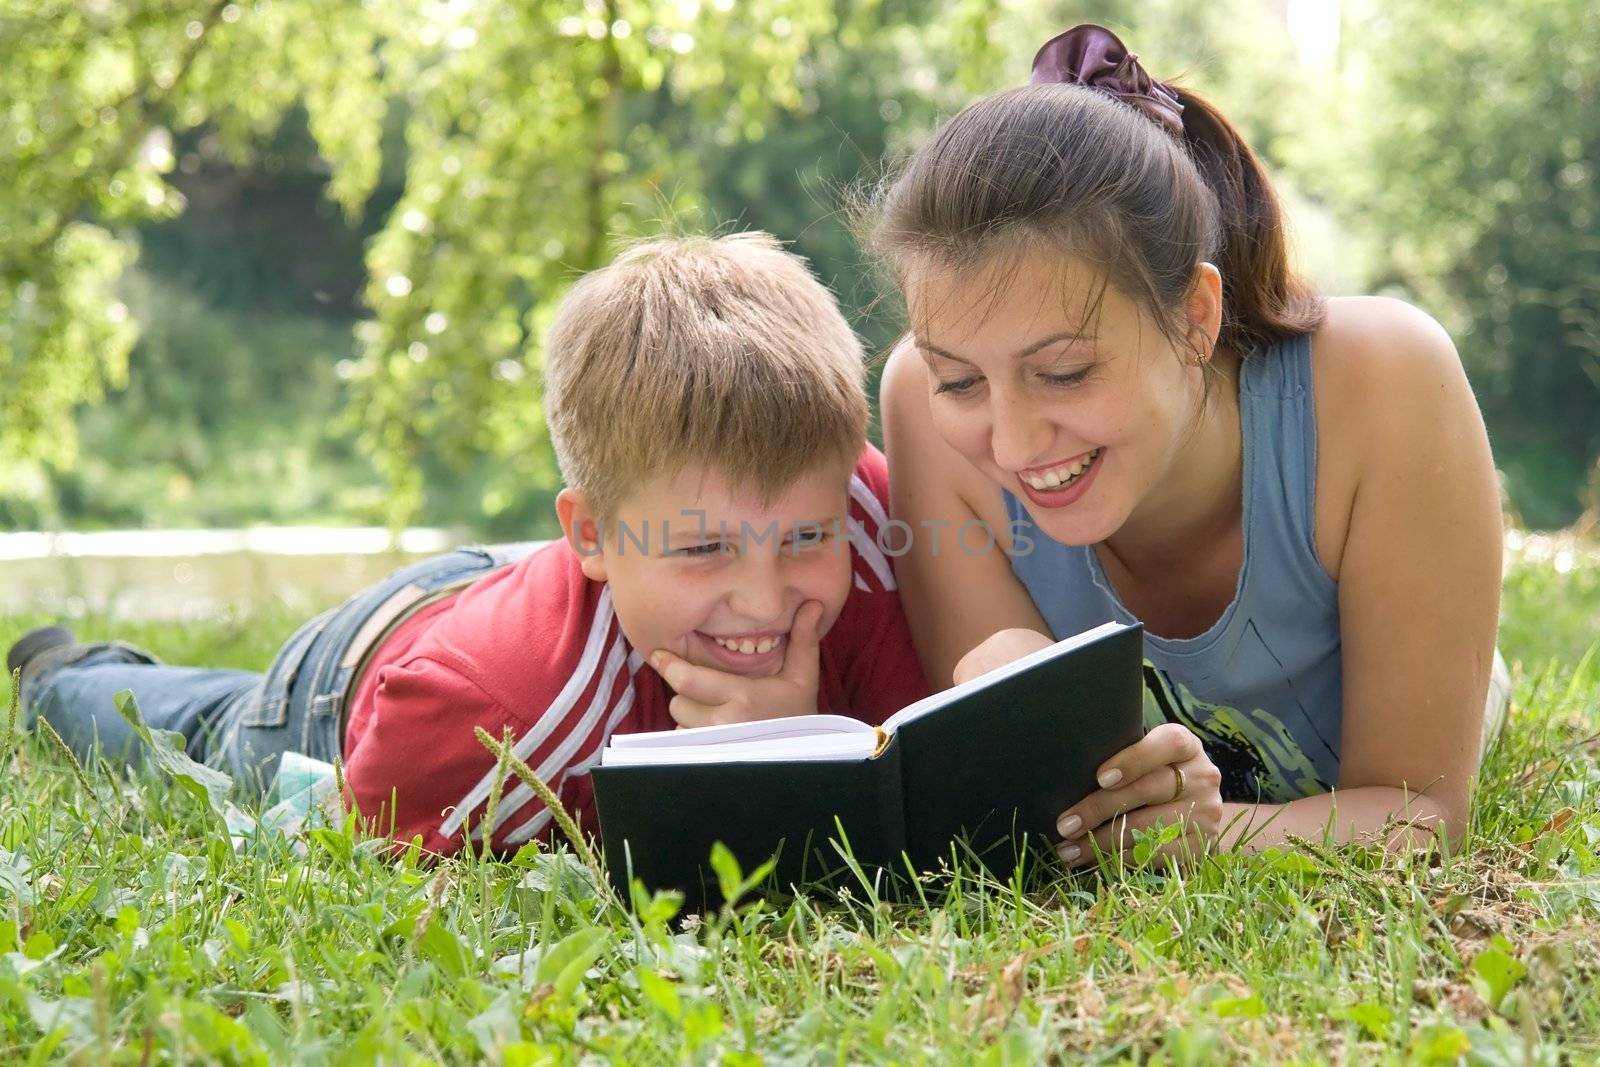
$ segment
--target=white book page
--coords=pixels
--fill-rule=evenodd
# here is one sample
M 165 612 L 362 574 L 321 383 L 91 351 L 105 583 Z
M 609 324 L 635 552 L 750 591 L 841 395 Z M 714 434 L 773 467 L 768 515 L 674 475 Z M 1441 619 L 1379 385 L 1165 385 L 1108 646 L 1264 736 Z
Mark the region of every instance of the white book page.
M 1037 651 L 958 685 L 925 698 L 897 712 L 884 723 L 884 730 L 891 733 L 904 725 L 968 695 L 1027 670 L 1041 663 L 1129 628 L 1126 624 L 1113 621 L 1063 639 Z
M 612 735 L 606 743 L 610 749 L 679 748 L 732 744 L 816 736 L 863 734 L 873 736 L 874 728 L 856 719 L 834 715 L 812 714 L 694 728 Z
M 771 738 L 743 743 L 722 743 L 681 747 L 650 745 L 604 749 L 600 764 L 607 766 L 673 765 L 714 763 L 863 760 L 871 758 L 877 746 L 877 734 L 868 726 L 865 732 L 856 732 L 784 737 L 776 741 Z

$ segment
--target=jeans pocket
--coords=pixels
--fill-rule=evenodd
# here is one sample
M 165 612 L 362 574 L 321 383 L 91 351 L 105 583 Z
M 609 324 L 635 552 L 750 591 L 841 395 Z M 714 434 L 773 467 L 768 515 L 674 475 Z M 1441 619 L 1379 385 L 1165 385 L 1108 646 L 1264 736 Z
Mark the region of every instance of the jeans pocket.
M 301 626 L 289 639 L 274 658 L 265 675 L 260 700 L 242 712 L 239 721 L 243 727 L 283 727 L 288 719 L 290 693 L 312 644 L 323 631 L 333 612 L 328 612 L 314 618 Z

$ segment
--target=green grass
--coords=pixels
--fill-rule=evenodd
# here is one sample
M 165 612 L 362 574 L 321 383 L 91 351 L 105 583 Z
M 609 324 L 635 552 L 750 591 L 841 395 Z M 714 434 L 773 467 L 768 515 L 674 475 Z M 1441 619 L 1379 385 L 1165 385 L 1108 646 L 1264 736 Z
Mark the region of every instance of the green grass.
M 569 853 L 528 850 L 511 862 L 463 858 L 430 867 L 389 855 L 350 832 L 320 831 L 237 855 L 205 803 L 169 783 L 74 767 L 46 737 L 0 735 L 0 1061 L 326 1063 L 621 1061 L 633 1063 L 1076 1062 L 1594 1062 L 1600 1053 L 1600 654 L 1588 652 L 1600 629 L 1600 566 L 1585 562 L 1565 577 L 1536 565 L 1515 568 L 1506 583 L 1503 645 L 1516 675 L 1515 713 L 1488 758 L 1467 843 L 1455 857 L 1386 859 L 1368 850 L 1309 847 L 1290 855 L 1218 856 L 1177 877 L 1133 869 L 1041 875 L 1023 888 L 959 883 L 915 908 L 880 903 L 866 886 L 839 900 L 754 894 L 704 920 L 673 921 L 670 900 L 623 911 L 596 894 Z M 274 611 L 205 626 L 140 626 L 117 631 L 177 662 L 262 666 L 296 620 Z M 39 618 L 0 619 L 3 645 Z M 80 631 L 104 637 L 111 629 L 91 619 Z

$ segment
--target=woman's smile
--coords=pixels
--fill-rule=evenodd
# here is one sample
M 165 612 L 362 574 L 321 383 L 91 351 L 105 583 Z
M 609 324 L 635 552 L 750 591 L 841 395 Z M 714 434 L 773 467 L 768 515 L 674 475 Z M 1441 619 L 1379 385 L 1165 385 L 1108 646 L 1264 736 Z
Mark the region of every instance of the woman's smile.
M 1087 492 L 1102 464 L 1100 460 L 1106 450 L 1103 446 L 1067 462 L 1046 468 L 1033 468 L 1019 473 L 1018 478 L 1023 491 L 1034 504 L 1044 508 L 1062 508 L 1078 501 Z

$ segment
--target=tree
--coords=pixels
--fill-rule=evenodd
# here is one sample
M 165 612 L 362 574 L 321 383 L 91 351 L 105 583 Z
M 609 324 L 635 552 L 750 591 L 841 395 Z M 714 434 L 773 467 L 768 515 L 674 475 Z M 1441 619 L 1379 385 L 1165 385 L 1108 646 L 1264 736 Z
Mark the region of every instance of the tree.
M 1367 217 L 1385 252 L 1378 281 L 1397 286 L 1446 319 L 1466 361 L 1488 417 L 1499 463 L 1511 473 L 1513 500 L 1533 525 L 1562 525 L 1575 517 L 1586 472 L 1600 489 L 1600 301 L 1600 178 L 1595 169 L 1600 153 L 1600 15 L 1593 4 L 1571 0 L 1501 0 L 1464 4 L 1442 19 L 1436 4 L 1407 0 L 1368 14 L 1358 27 L 1351 80 L 1364 80 L 1370 128 L 1366 166 L 1352 168 L 1345 192 L 1348 214 Z
M 8 101 L 0 149 L 0 367 L 7 383 L 0 427 L 0 472 L 29 457 L 60 465 L 72 460 L 72 407 L 120 381 L 135 334 L 113 285 L 135 252 L 126 227 L 182 210 L 181 199 L 163 178 L 174 164 L 170 131 L 210 127 L 233 158 L 243 161 L 298 106 L 331 173 L 329 193 L 352 217 L 359 214 L 381 171 L 380 138 L 388 106 L 404 108 L 407 149 L 405 193 L 369 250 L 371 320 L 362 326 L 356 409 L 368 441 L 395 487 L 393 514 L 400 520 L 416 508 L 420 484 L 413 461 L 422 437 L 443 450 L 496 449 L 531 474 L 546 470 L 534 382 L 543 323 L 572 276 L 603 261 L 609 240 L 697 202 L 697 176 L 647 125 L 630 123 L 623 105 L 630 95 L 658 93 L 691 102 L 705 125 L 727 140 L 759 135 L 768 116 L 799 101 L 794 73 L 814 38 L 834 27 L 827 0 L 586 0 L 582 3 L 260 0 L 246 4 L 168 0 L 93 6 L 13 0 L 0 13 L 0 97 Z
M 0 13 L 0 99 L 7 101 L 0 120 L 0 252 L 0 430 L 0 482 L 15 475 L 23 458 L 39 457 L 61 465 L 74 457 L 70 415 L 75 405 L 121 380 L 135 332 L 125 306 L 115 300 L 114 284 L 134 251 L 106 227 L 169 214 L 179 207 L 159 178 L 165 161 L 149 134 L 201 49 L 206 29 L 221 17 L 222 5 L 180 11 L 158 5 L 96 13 L 71 3 L 9 6 Z M 197 36 L 184 32 L 195 13 L 206 17 Z

